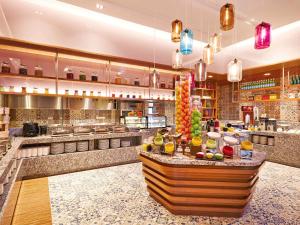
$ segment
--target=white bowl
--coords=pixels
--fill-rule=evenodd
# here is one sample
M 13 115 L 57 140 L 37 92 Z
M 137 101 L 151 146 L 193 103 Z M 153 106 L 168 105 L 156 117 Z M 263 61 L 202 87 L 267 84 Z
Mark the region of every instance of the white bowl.
M 230 136 L 225 136 L 224 139 L 225 142 L 230 145 L 234 145 L 238 144 L 239 140 L 238 142 L 238 139 L 235 138 Z

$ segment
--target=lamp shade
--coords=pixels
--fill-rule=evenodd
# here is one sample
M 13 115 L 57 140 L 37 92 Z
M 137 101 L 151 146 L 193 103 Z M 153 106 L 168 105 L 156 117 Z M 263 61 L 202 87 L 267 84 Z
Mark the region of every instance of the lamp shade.
M 210 44 L 213 48 L 215 54 L 216 53 L 220 51 L 221 51 L 221 34 L 219 34 L 215 33 L 214 35 L 210 37 Z
M 228 65 L 227 80 L 231 82 L 240 82 L 242 79 L 242 62 L 239 60 L 235 59 L 231 61 Z
M 206 63 L 208 65 L 212 64 L 214 60 L 214 51 L 213 47 L 209 44 L 208 45 L 204 47 L 203 52 L 203 59 L 204 63 Z
M 225 31 L 231 30 L 234 26 L 234 5 L 232 4 L 226 3 L 228 4 L 223 5 L 220 10 L 220 28 Z
M 182 68 L 182 59 L 183 61 L 182 57 L 183 57 L 181 53 L 177 48 L 172 54 L 172 67 L 173 69 L 177 69 Z
M 185 30 L 181 32 L 180 47 L 180 51 L 183 55 L 187 55 L 192 53 L 193 43 L 193 34 L 191 30 L 189 29 L 185 29 Z
M 256 26 L 255 31 L 255 49 L 262 49 L 267 48 L 270 46 L 271 40 L 271 25 L 268 23 L 263 22 Z
M 180 37 L 182 30 L 182 23 L 181 21 L 176 19 L 176 21 L 175 19 L 172 23 L 172 27 L 171 40 L 174 42 L 180 42 Z
M 160 77 L 158 71 L 155 70 L 155 68 L 152 72 L 151 74 L 150 72 L 150 87 L 156 89 L 154 88 L 159 88 L 159 83 Z
M 207 75 L 206 64 L 204 63 L 202 59 L 200 59 L 195 65 L 195 80 L 198 82 L 202 81 L 206 81 L 207 77 Z

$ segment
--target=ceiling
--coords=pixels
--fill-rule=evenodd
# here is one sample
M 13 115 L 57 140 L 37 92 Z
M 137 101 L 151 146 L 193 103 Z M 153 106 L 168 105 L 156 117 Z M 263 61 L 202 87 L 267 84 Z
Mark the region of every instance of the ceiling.
M 50 0 L 0 0 L 0 35 L 41 43 L 57 45 L 94 52 L 148 61 L 155 61 L 164 64 L 171 64 L 171 51 L 179 46 L 170 41 L 170 22 L 176 18 L 182 19 L 184 25 L 192 28 L 195 40 L 193 54 L 184 57 L 185 66 L 192 66 L 202 55 L 202 49 L 207 41 L 209 34 L 219 31 L 219 9 L 227 1 L 223 0 L 154 0 L 150 1 L 128 0 L 64 0 L 60 1 Z M 222 42 L 223 50 L 216 55 L 214 64 L 209 66 L 209 72 L 225 73 L 227 64 L 234 56 L 242 60 L 244 68 L 254 67 L 293 59 L 300 58 L 300 16 L 299 12 L 300 0 L 254 0 L 250 1 L 240 0 L 230 1 L 235 4 L 236 18 L 235 28 L 231 31 L 222 32 Z M 273 27 L 271 48 L 263 50 L 253 50 L 253 36 L 255 25 L 262 20 L 271 23 Z M 96 8 L 97 2 L 105 7 L 101 10 Z

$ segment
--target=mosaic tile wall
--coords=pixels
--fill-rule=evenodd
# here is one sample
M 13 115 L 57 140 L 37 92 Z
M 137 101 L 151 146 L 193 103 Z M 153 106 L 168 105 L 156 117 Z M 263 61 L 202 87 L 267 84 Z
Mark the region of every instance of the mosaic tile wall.
M 239 103 L 232 103 L 232 87 L 229 85 L 225 85 L 223 86 L 219 86 L 217 87 L 218 93 L 217 92 L 218 100 L 218 118 L 222 120 L 239 120 Z
M 61 123 L 62 118 L 64 118 L 64 124 L 76 124 L 80 122 L 92 120 L 96 120 L 100 117 L 105 117 L 105 122 L 112 123 L 116 122 L 116 115 L 115 117 L 116 112 L 111 110 L 73 110 L 67 109 L 62 111 L 53 109 L 11 109 L 10 114 L 11 117 L 10 122 L 10 127 L 22 127 L 23 123 L 27 121 L 32 121 L 36 122 L 40 124 L 57 124 Z
M 259 109 L 260 113 L 266 113 L 269 117 L 274 118 L 278 120 L 282 120 L 292 122 L 293 126 L 300 127 L 300 101 L 272 102 L 266 102 L 254 103 L 250 102 L 242 103 L 232 103 L 232 89 L 231 85 L 225 85 L 218 87 L 218 113 L 219 119 L 226 120 L 242 120 L 242 114 L 240 110 L 241 106 L 254 106 L 256 105 Z M 284 96 L 287 97 L 287 93 L 285 93 Z

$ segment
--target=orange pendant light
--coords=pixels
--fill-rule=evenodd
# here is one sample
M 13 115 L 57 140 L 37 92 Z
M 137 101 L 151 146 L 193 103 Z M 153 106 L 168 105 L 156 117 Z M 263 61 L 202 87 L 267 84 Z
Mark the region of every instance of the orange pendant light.
M 172 23 L 172 31 L 171 38 L 173 42 L 180 42 L 180 37 L 182 30 L 182 23 L 181 21 L 176 19 L 176 21 L 175 19 Z
M 221 34 L 214 33 L 214 35 L 210 37 L 210 44 L 213 48 L 214 49 L 214 53 L 220 52 L 221 50 Z
M 203 52 L 203 59 L 204 63 L 206 63 L 208 65 L 212 64 L 214 60 L 214 51 L 213 47 L 209 44 L 208 45 L 204 47 Z
M 225 31 L 231 30 L 234 26 L 234 8 L 233 4 L 232 4 L 226 3 L 228 4 L 223 5 L 220 10 L 220 28 Z

